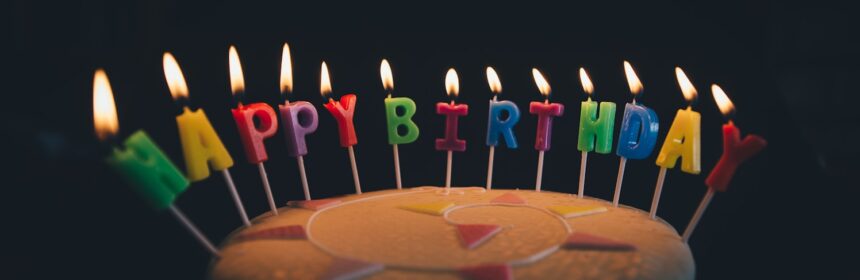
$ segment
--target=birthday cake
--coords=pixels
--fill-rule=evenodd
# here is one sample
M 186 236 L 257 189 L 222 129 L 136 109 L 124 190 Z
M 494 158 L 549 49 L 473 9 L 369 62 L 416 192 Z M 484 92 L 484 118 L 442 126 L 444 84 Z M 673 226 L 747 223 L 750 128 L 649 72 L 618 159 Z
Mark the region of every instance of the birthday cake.
M 695 266 L 690 250 L 672 227 L 660 219 L 651 219 L 647 212 L 624 206 L 615 207 L 603 200 L 560 193 L 525 190 L 487 190 L 479 187 L 459 188 L 418 187 L 409 189 L 379 191 L 337 198 L 292 202 L 276 215 L 268 213 L 254 219 L 252 225 L 235 230 L 221 245 L 220 256 L 213 259 L 209 277 L 215 279 L 416 279 L 694 279 Z

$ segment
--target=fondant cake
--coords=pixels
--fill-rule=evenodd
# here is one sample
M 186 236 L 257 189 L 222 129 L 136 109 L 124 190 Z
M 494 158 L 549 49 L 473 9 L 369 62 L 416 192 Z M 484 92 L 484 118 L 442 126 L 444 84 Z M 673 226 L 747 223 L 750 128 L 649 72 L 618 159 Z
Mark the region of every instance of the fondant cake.
M 651 219 L 647 212 L 625 206 L 613 207 L 611 203 L 598 199 L 545 191 L 484 189 L 479 187 L 457 188 L 419 187 L 409 189 L 380 191 L 329 199 L 292 202 L 275 216 L 267 213 L 253 220 L 252 226 L 237 229 L 221 245 L 220 257 L 214 259 L 210 269 L 210 279 L 350 279 L 364 277 L 369 279 L 694 279 L 695 265 L 689 248 L 672 227 L 660 219 Z

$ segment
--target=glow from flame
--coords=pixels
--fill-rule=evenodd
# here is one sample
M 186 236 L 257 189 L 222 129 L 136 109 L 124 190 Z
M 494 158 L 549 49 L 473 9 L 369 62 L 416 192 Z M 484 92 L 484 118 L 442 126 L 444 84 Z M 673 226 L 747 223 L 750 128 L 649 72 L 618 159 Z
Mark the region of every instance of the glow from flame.
M 282 56 L 280 76 L 280 89 L 281 93 L 291 93 L 293 90 L 293 77 L 291 55 L 289 45 L 285 42 L 283 46 Z
M 238 53 L 236 47 L 231 45 L 229 48 L 228 55 L 229 71 L 231 87 L 231 91 L 234 95 L 238 93 L 244 92 L 245 88 L 244 77 L 242 68 Z
M 537 68 L 533 68 L 532 71 L 533 77 L 536 84 L 541 94 L 545 96 L 546 97 L 548 97 L 551 92 L 551 88 L 548 82 Z
M 628 61 L 624 61 L 624 68 L 627 81 L 630 91 L 634 96 L 639 94 L 643 90 L 643 86 L 638 76 L 632 66 Z
M 383 86 L 385 90 L 389 92 L 392 91 L 394 86 L 393 77 L 392 71 L 388 61 L 384 58 L 381 63 L 380 70 L 380 74 L 382 81 Z
M 685 99 L 689 102 L 695 101 L 697 95 L 697 91 L 685 73 L 679 66 L 675 68 L 676 77 Z
M 502 85 L 501 84 L 500 79 L 496 71 L 491 67 L 487 67 L 486 69 L 486 73 L 487 79 L 491 92 L 492 92 L 497 95 L 501 93 L 502 89 Z
M 445 81 L 446 91 L 449 97 L 457 97 L 459 93 L 459 80 L 458 75 L 454 68 L 451 68 L 447 71 Z
M 104 140 L 116 134 L 119 128 L 117 113 L 114 99 L 111 87 L 107 75 L 103 69 L 98 69 L 95 73 L 93 83 L 93 108 L 94 126 L 96 134 L 99 140 Z
M 581 82 L 584 92 L 585 92 L 590 96 L 593 94 L 594 88 L 593 84 L 589 76 L 584 68 L 580 68 L 579 70 L 579 74 Z
M 326 97 L 331 94 L 332 90 L 331 81 L 329 74 L 329 71 L 326 62 L 323 61 L 321 65 L 320 91 L 321 95 L 324 97 Z
M 713 84 L 711 88 L 714 99 L 718 106 L 721 112 L 725 116 L 730 116 L 734 112 L 735 108 L 732 102 L 719 85 Z
M 182 71 L 178 63 L 172 54 L 166 51 L 163 56 L 163 69 L 168 86 L 172 97 L 175 101 L 181 98 L 188 98 L 188 88 Z

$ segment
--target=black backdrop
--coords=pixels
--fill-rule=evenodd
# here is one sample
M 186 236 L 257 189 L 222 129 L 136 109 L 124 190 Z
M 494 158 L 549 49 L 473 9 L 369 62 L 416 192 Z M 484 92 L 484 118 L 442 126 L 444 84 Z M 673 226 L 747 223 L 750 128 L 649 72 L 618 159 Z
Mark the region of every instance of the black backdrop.
M 201 3 L 86 1 L 46 3 L 8 2 L 7 70 L 3 130 L 7 166 L 2 198 L 4 256 L 12 272 L 26 278 L 60 277 L 113 278 L 204 278 L 210 257 L 167 213 L 152 212 L 104 165 L 92 130 L 91 85 L 94 68 L 106 67 L 115 93 L 123 138 L 138 128 L 145 129 L 172 159 L 183 167 L 171 100 L 161 72 L 161 52 L 172 51 L 185 71 L 193 104 L 204 108 L 237 163 L 231 170 L 249 213 L 254 216 L 268 209 L 255 167 L 246 163 L 231 115 L 227 63 L 227 46 L 237 45 L 244 67 L 249 101 L 277 103 L 281 45 L 292 44 L 295 78 L 295 98 L 321 105 L 318 89 L 320 60 L 329 62 L 336 96 L 355 91 L 359 96 L 356 120 L 359 143 L 356 150 L 364 191 L 393 188 L 391 149 L 386 143 L 382 91 L 378 69 L 381 58 L 389 58 L 395 74 L 395 94 L 415 99 L 421 136 L 415 143 L 400 146 L 405 186 L 444 184 L 444 153 L 433 150 L 433 139 L 442 135 L 443 118 L 433 113 L 433 103 L 445 100 L 443 77 L 448 67 L 456 67 L 461 77 L 461 102 L 471 105 L 469 116 L 461 120 L 461 136 L 469 142 L 467 152 L 455 154 L 454 185 L 483 185 L 488 151 L 483 144 L 489 93 L 483 70 L 493 65 L 501 76 L 505 97 L 526 110 L 528 101 L 540 99 L 529 68 L 540 67 L 553 87 L 553 100 L 567 105 L 567 112 L 555 122 L 554 146 L 546 158 L 544 189 L 574 193 L 580 164 L 576 144 L 579 103 L 584 97 L 575 71 L 582 65 L 590 71 L 598 99 L 624 104 L 630 98 L 623 74 L 622 59 L 631 60 L 646 87 L 643 102 L 656 110 L 661 119 L 660 143 L 677 109 L 685 105 L 673 75 L 673 66 L 683 66 L 701 93 L 696 109 L 702 113 L 703 175 L 695 176 L 670 170 L 658 214 L 682 231 L 704 192 L 703 178 L 719 158 L 721 117 L 710 95 L 709 84 L 720 83 L 737 105 L 736 123 L 746 132 L 763 135 L 771 146 L 740 169 L 729 192 L 718 194 L 690 243 L 701 279 L 758 276 L 791 276 L 835 273 L 848 262 L 826 254 L 846 246 L 840 214 L 851 204 L 824 203 L 856 194 L 855 185 L 839 179 L 854 169 L 850 162 L 859 150 L 849 142 L 856 133 L 857 114 L 852 111 L 857 43 L 851 38 L 857 27 L 843 7 L 808 7 L 761 3 L 642 1 L 631 3 L 568 3 L 559 6 L 539 3 L 407 3 L 390 5 L 361 3 L 249 3 L 210 1 Z M 306 159 L 313 197 L 329 197 L 353 191 L 346 151 L 338 146 L 334 119 L 320 109 L 320 130 L 308 137 L 310 153 Z M 176 203 L 216 243 L 241 223 L 219 175 L 194 184 Z M 537 154 L 532 148 L 536 120 L 525 113 L 516 129 L 521 149 L 497 149 L 495 188 L 532 188 Z M 294 160 L 287 156 L 280 132 L 266 143 L 271 159 L 266 163 L 278 204 L 302 198 Z M 649 206 L 657 170 L 652 158 L 629 162 L 622 202 L 646 210 Z M 618 159 L 615 155 L 590 155 L 587 195 L 611 200 Z

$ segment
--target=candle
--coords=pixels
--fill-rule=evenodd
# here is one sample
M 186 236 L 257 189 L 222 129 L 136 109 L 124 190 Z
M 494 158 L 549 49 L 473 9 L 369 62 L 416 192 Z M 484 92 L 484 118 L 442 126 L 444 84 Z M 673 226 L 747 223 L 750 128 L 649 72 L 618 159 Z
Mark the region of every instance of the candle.
M 236 108 L 231 110 L 233 116 L 236 123 L 239 134 L 245 149 L 247 159 L 249 163 L 257 165 L 270 208 L 274 215 L 278 215 L 277 207 L 274 200 L 265 168 L 263 164 L 268 158 L 263 140 L 274 135 L 277 130 L 277 117 L 272 107 L 264 103 L 243 104 L 245 93 L 244 78 L 241 63 L 235 46 L 230 46 L 228 53 L 228 58 L 231 88 L 231 92 L 236 102 Z M 259 125 L 255 125 L 254 118 L 259 121 Z
M 394 85 L 392 72 L 389 64 L 387 60 L 383 59 L 380 68 L 380 74 L 382 81 L 384 90 L 388 93 L 384 101 L 386 114 L 388 137 L 388 141 L 393 150 L 396 185 L 397 189 L 402 189 L 402 185 L 400 167 L 398 145 L 411 143 L 418 139 L 419 131 L 417 125 L 413 122 L 412 117 L 416 111 L 416 104 L 412 99 L 405 97 L 392 97 L 392 93 Z M 400 127 L 404 129 L 405 133 L 401 134 L 399 131 Z M 398 114 L 398 108 L 404 113 Z
M 683 234 L 682 239 L 687 242 L 713 197 L 716 191 L 722 192 L 726 191 L 731 180 L 738 166 L 745 161 L 765 148 L 767 144 L 766 140 L 759 136 L 755 135 L 748 135 L 741 140 L 739 128 L 735 126 L 732 117 L 735 112 L 734 105 L 722 89 L 714 83 L 711 88 L 713 96 L 722 114 L 726 117 L 727 123 L 723 125 L 723 153 L 717 164 L 708 176 L 705 181 L 708 188 L 705 195 Z
M 320 91 L 323 98 L 328 98 L 328 103 L 324 104 L 325 108 L 329 111 L 336 121 L 338 126 L 340 142 L 341 146 L 348 149 L 355 188 L 357 194 L 362 194 L 358 173 L 353 146 L 357 144 L 357 138 L 353 122 L 355 107 L 357 98 L 355 94 L 346 94 L 337 101 L 332 98 L 328 97 L 332 91 L 330 78 L 328 68 L 323 60 L 321 67 L 321 84 Z
M 581 199 L 584 195 L 584 190 L 588 152 L 593 150 L 598 153 L 605 154 L 611 152 L 612 140 L 614 125 L 615 109 L 616 105 L 612 102 L 602 102 L 598 103 L 592 100 L 594 88 L 592 82 L 584 68 L 580 68 L 579 73 L 583 89 L 587 96 L 587 100 L 581 103 L 581 109 L 578 144 L 577 148 L 581 153 L 581 160 L 578 196 Z M 599 118 L 598 115 L 598 105 L 599 107 Z
M 620 195 L 624 174 L 627 159 L 643 159 L 649 156 L 654 149 L 659 129 L 659 119 L 655 112 L 651 109 L 640 104 L 637 99 L 643 95 L 643 86 L 637 75 L 629 62 L 624 61 L 624 65 L 625 73 L 630 91 L 633 97 L 632 103 L 626 104 L 619 134 L 616 152 L 620 159 L 618 172 L 613 201 L 613 206 L 617 207 L 620 199 Z
M 492 189 L 492 183 L 495 146 L 498 145 L 500 136 L 504 137 L 507 148 L 516 149 L 518 145 L 512 128 L 519 122 L 520 112 L 517 106 L 513 102 L 505 100 L 498 102 L 498 97 L 501 93 L 502 88 L 500 80 L 495 70 L 491 67 L 487 67 L 486 71 L 489 88 L 493 94 L 493 98 L 489 102 L 488 125 L 486 143 L 489 148 L 489 155 L 486 189 Z M 507 118 L 503 118 L 503 114 L 507 114 Z
M 283 104 L 279 105 L 279 110 L 282 120 L 282 124 L 287 146 L 288 155 L 296 158 L 303 190 L 305 200 L 311 200 L 306 172 L 304 165 L 303 157 L 308 153 L 306 141 L 306 135 L 315 132 L 318 126 L 318 114 L 316 108 L 308 102 L 303 101 L 289 102 L 288 98 L 293 89 L 293 82 L 290 49 L 286 42 L 283 47 L 282 60 L 280 78 L 280 90 Z
M 536 191 L 540 192 L 542 183 L 542 176 L 544 157 L 544 153 L 550 149 L 551 145 L 552 123 L 552 119 L 563 115 L 564 107 L 561 103 L 550 103 L 549 100 L 551 93 L 551 87 L 547 81 L 538 69 L 533 68 L 532 72 L 534 80 L 540 92 L 544 97 L 544 101 L 540 102 L 534 101 L 530 103 L 529 110 L 530 114 L 537 115 L 538 119 L 536 138 L 535 145 L 535 149 L 539 151 L 536 181 Z
M 456 104 L 455 100 L 459 93 L 459 81 L 458 76 L 455 70 L 452 68 L 447 71 L 445 82 L 447 95 L 450 99 L 450 103 L 440 102 L 436 104 L 436 112 L 440 115 L 445 115 L 446 119 L 446 128 L 444 138 L 436 139 L 435 144 L 436 150 L 443 150 L 447 151 L 447 162 L 445 186 L 446 194 L 450 190 L 452 178 L 453 151 L 463 152 L 466 148 L 466 141 L 458 138 L 458 120 L 460 116 L 466 116 L 468 113 L 468 105 L 464 104 Z
M 163 65 L 165 77 L 172 96 L 176 102 L 182 106 L 182 113 L 176 119 L 186 164 L 186 175 L 193 183 L 210 177 L 209 168 L 221 171 L 244 225 L 250 226 L 250 222 L 245 211 L 229 171 L 229 167 L 233 166 L 233 161 L 202 109 L 192 110 L 186 105 L 188 101 L 188 89 L 184 77 L 177 61 L 169 52 L 165 52 L 163 58 Z
M 178 196 L 188 188 L 189 182 L 170 160 L 143 130 L 137 130 L 123 142 L 123 149 L 114 147 L 104 160 L 115 172 L 120 174 L 149 205 L 157 210 L 169 209 L 206 249 L 215 256 L 219 256 L 219 251 L 182 213 L 173 203 Z M 118 119 L 113 95 L 107 75 L 102 69 L 98 69 L 94 75 L 93 98 L 94 125 L 96 134 L 99 140 L 105 142 L 113 142 L 119 129 Z
M 674 168 L 679 158 L 682 159 L 681 171 L 691 174 L 699 174 L 701 170 L 700 163 L 700 127 L 701 117 L 699 113 L 692 110 L 692 106 L 695 101 L 698 93 L 692 83 L 680 67 L 675 67 L 677 81 L 688 104 L 687 108 L 678 110 L 661 149 L 656 160 L 656 164 L 661 167 L 657 182 L 650 212 L 650 218 L 655 219 L 662 189 L 665 179 L 667 169 Z

